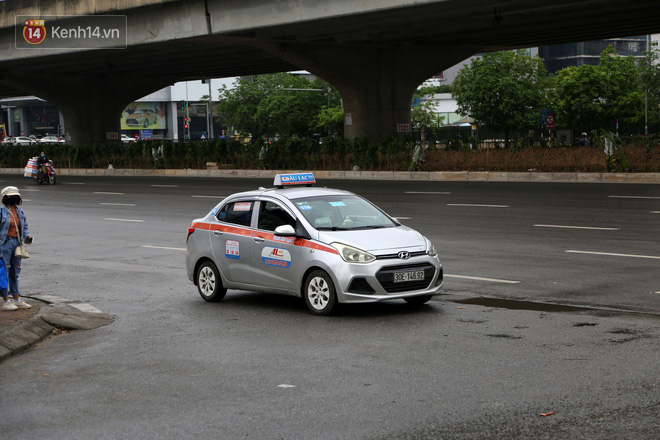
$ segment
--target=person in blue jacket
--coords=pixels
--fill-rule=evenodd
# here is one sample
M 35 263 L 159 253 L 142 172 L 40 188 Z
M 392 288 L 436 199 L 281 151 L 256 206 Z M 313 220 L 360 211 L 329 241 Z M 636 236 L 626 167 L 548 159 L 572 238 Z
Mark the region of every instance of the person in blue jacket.
M 8 311 L 31 308 L 31 305 L 20 298 L 18 284 L 21 267 L 21 259 L 14 255 L 16 249 L 19 245 L 19 235 L 24 243 L 29 245 L 32 241 L 32 237 L 29 233 L 27 221 L 24 211 L 18 206 L 22 204 L 22 199 L 17 186 L 6 186 L 0 193 L 2 204 L 0 208 L 0 258 L 6 267 L 7 289 L 0 291 L 4 299 L 3 310 Z M 11 293 L 12 299 L 8 298 Z

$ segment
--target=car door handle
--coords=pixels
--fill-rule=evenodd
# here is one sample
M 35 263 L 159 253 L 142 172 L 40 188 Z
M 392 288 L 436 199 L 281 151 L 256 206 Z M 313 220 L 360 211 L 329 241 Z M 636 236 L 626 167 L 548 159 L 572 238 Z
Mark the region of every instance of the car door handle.
M 253 239 L 256 243 L 260 243 L 264 242 L 264 238 L 262 237 L 253 237 Z
M 221 231 L 213 231 L 213 235 L 217 237 L 222 236 L 223 234 L 223 232 Z

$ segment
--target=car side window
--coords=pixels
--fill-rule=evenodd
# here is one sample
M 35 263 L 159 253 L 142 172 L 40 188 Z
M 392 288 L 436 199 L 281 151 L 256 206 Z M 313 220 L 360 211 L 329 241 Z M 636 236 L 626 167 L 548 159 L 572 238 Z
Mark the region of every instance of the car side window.
M 251 223 L 252 215 L 254 205 L 254 201 L 239 201 L 237 202 L 232 202 L 227 204 L 218 212 L 216 216 L 219 221 L 229 223 L 250 227 Z
M 288 224 L 295 228 L 296 228 L 296 220 L 286 211 L 280 206 L 275 203 L 268 201 L 262 201 L 260 205 L 258 221 L 258 228 L 263 230 L 274 231 L 279 226 Z

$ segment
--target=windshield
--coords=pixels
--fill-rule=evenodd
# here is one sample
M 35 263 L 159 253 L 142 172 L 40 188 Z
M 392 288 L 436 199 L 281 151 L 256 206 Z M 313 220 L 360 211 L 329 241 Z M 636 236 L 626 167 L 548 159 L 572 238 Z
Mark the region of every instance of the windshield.
M 397 226 L 388 216 L 366 200 L 354 195 L 326 195 L 317 197 L 301 198 L 292 200 L 303 217 L 318 230 L 349 230 L 393 227 Z

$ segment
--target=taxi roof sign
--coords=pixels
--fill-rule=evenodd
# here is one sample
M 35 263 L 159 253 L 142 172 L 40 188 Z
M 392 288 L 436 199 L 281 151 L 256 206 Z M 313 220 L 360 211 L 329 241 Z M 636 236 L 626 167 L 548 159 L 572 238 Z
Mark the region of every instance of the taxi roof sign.
M 308 173 L 281 174 L 276 174 L 274 180 L 274 186 L 282 188 L 282 187 L 293 186 L 301 185 L 310 186 L 315 183 L 315 179 L 313 173 Z

